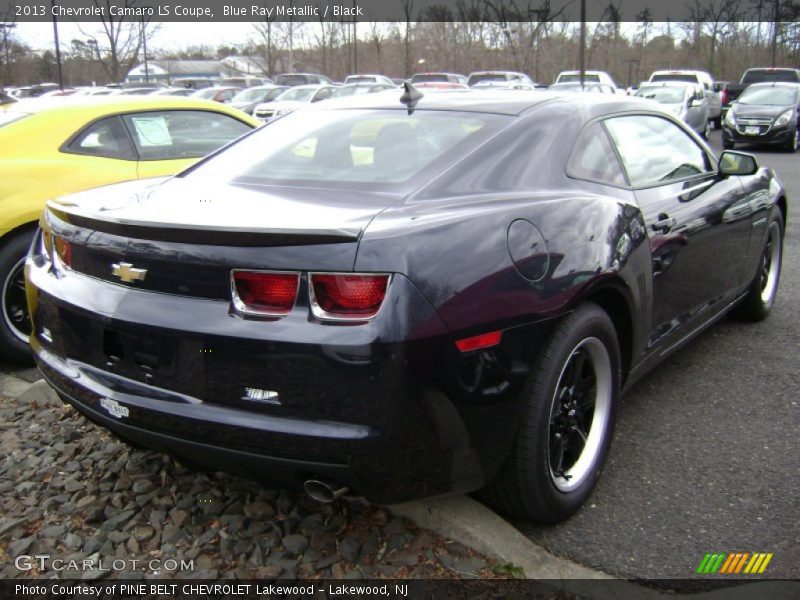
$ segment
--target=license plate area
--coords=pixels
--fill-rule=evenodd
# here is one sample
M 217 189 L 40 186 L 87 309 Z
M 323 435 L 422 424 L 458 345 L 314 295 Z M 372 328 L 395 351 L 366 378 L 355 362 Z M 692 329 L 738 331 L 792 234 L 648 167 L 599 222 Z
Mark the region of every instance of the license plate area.
M 744 132 L 747 135 L 759 135 L 760 133 L 760 127 L 758 126 L 746 126 Z
M 171 375 L 174 371 L 177 343 L 175 339 L 166 336 L 158 335 L 141 336 L 111 328 L 106 328 L 103 333 L 103 351 L 106 361 L 106 367 L 119 374 L 129 375 L 133 378 L 140 378 L 144 376 L 147 380 L 155 374 Z

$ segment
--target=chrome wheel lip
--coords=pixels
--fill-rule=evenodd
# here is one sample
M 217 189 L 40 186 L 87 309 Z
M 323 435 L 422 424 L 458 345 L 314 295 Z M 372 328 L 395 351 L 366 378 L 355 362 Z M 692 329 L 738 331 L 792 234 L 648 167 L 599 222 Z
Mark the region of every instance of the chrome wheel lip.
M 24 278 L 25 257 L 22 257 L 11 269 L 9 275 L 3 282 L 2 289 L 0 292 L 0 313 L 6 326 L 16 338 L 26 344 L 29 344 L 30 331 L 27 333 L 18 328 L 9 315 L 8 296 L 11 287 L 21 274 Z M 26 305 L 25 310 L 29 323 L 30 321 Z
M 781 248 L 782 243 L 780 226 L 777 221 L 771 221 L 769 228 L 767 240 L 762 258 L 761 269 L 767 260 L 767 253 L 769 253 L 769 268 L 765 281 L 762 273 L 760 273 L 762 289 L 760 299 L 765 306 L 770 307 L 774 301 L 777 293 L 777 289 L 781 266 L 782 255 Z
M 551 424 L 548 425 L 547 448 L 547 462 L 550 478 L 554 486 L 559 492 L 566 493 L 572 492 L 584 483 L 597 469 L 611 419 L 613 396 L 613 379 L 610 354 L 604 344 L 597 337 L 589 337 L 582 340 L 572 349 L 562 367 L 556 385 L 550 407 L 550 418 L 548 422 L 552 423 L 554 413 L 558 404 L 558 393 L 566 370 L 575 354 L 580 351 L 586 351 L 595 374 L 595 397 L 594 410 L 586 441 L 578 459 L 562 476 L 553 472 L 550 454 Z

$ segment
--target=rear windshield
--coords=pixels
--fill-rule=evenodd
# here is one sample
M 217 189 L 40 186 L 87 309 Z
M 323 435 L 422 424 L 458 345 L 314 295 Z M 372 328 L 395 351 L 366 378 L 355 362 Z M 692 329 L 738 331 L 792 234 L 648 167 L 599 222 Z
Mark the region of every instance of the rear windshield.
M 474 147 L 500 128 L 510 117 L 492 114 L 416 110 L 411 116 L 404 110 L 360 110 L 323 110 L 299 111 L 277 120 L 232 146 L 184 175 L 187 179 L 205 179 L 232 183 L 274 185 L 302 185 L 336 187 L 355 184 L 359 189 L 390 189 L 392 185 L 405 182 L 436 162 L 461 154 Z
M 307 77 L 303 75 L 283 75 L 276 77 L 275 82 L 280 85 L 291 86 L 304 85 L 310 83 Z
M 660 74 L 658 75 L 653 75 L 650 80 L 651 82 L 674 81 L 680 81 L 684 82 L 697 83 L 699 82 L 697 76 L 690 74 Z
M 792 82 L 796 83 L 800 82 L 800 78 L 797 72 L 792 70 L 748 70 L 743 77 L 743 83 L 778 82 Z
M 577 74 L 569 74 L 561 75 L 558 79 L 558 83 L 565 83 L 580 82 L 580 75 L 576 73 Z M 599 75 L 595 74 L 585 74 L 584 81 L 595 82 L 599 82 Z
M 29 113 L 18 112 L 12 111 L 0 111 L 0 127 L 4 126 L 29 116 Z
M 485 74 L 481 74 L 471 75 L 468 80 L 468 85 L 472 86 L 479 82 L 486 81 L 499 81 L 504 82 L 508 79 L 505 74 L 493 74 L 487 73 Z
M 414 74 L 411 79 L 412 83 L 425 82 L 449 82 L 449 77 L 445 74 Z

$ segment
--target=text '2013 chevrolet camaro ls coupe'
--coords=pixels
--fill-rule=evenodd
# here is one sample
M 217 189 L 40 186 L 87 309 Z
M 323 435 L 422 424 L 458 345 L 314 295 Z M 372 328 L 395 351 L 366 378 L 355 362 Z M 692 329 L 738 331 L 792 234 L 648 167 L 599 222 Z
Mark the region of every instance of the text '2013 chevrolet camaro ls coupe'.
M 550 523 L 571 515 L 591 493 L 608 453 L 621 390 L 686 341 L 731 310 L 752 321 L 766 317 L 777 294 L 787 200 L 780 180 L 750 155 L 729 151 L 716 158 L 697 135 L 653 104 L 630 98 L 536 92 L 458 92 L 423 95 L 410 88 L 311 107 L 276 120 L 169 180 L 109 186 L 50 201 L 26 265 L 28 298 L 34 329 L 31 341 L 40 370 L 65 401 L 124 439 L 208 466 L 299 488 L 328 501 L 344 491 L 381 503 L 480 490 L 483 498 L 502 511 Z

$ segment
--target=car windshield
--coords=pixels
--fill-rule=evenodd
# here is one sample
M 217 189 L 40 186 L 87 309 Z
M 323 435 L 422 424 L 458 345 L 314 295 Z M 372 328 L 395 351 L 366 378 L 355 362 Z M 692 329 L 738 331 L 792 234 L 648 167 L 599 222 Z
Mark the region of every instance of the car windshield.
M 372 76 L 351 76 L 346 78 L 346 84 L 367 83 L 372 83 L 376 81 L 376 78 Z
M 317 92 L 318 88 L 293 88 L 288 90 L 279 96 L 277 100 L 284 101 L 309 101 L 313 95 Z
M 20 112 L 12 111 L 0 111 L 0 127 L 4 126 L 29 116 L 29 113 Z
M 291 114 L 272 123 L 256 134 L 245 138 L 183 176 L 188 179 L 257 185 L 283 185 L 292 184 L 335 187 L 357 184 L 359 188 L 385 189 L 387 185 L 405 182 L 436 161 L 451 153 L 464 153 L 485 139 L 509 118 L 493 114 L 417 110 L 412 115 L 403 110 L 353 110 L 315 110 Z
M 739 104 L 750 105 L 783 106 L 793 104 L 796 102 L 796 90 L 786 87 L 766 86 L 764 87 L 749 87 L 739 96 L 738 100 Z
M 249 102 L 260 101 L 265 97 L 269 90 L 270 89 L 258 88 L 250 88 L 242 91 L 236 94 L 232 100 L 234 102 Z
M 636 96 L 654 100 L 663 104 L 678 104 L 683 102 L 685 94 L 685 88 L 674 86 L 664 86 L 662 87 L 642 87 L 637 91 Z

